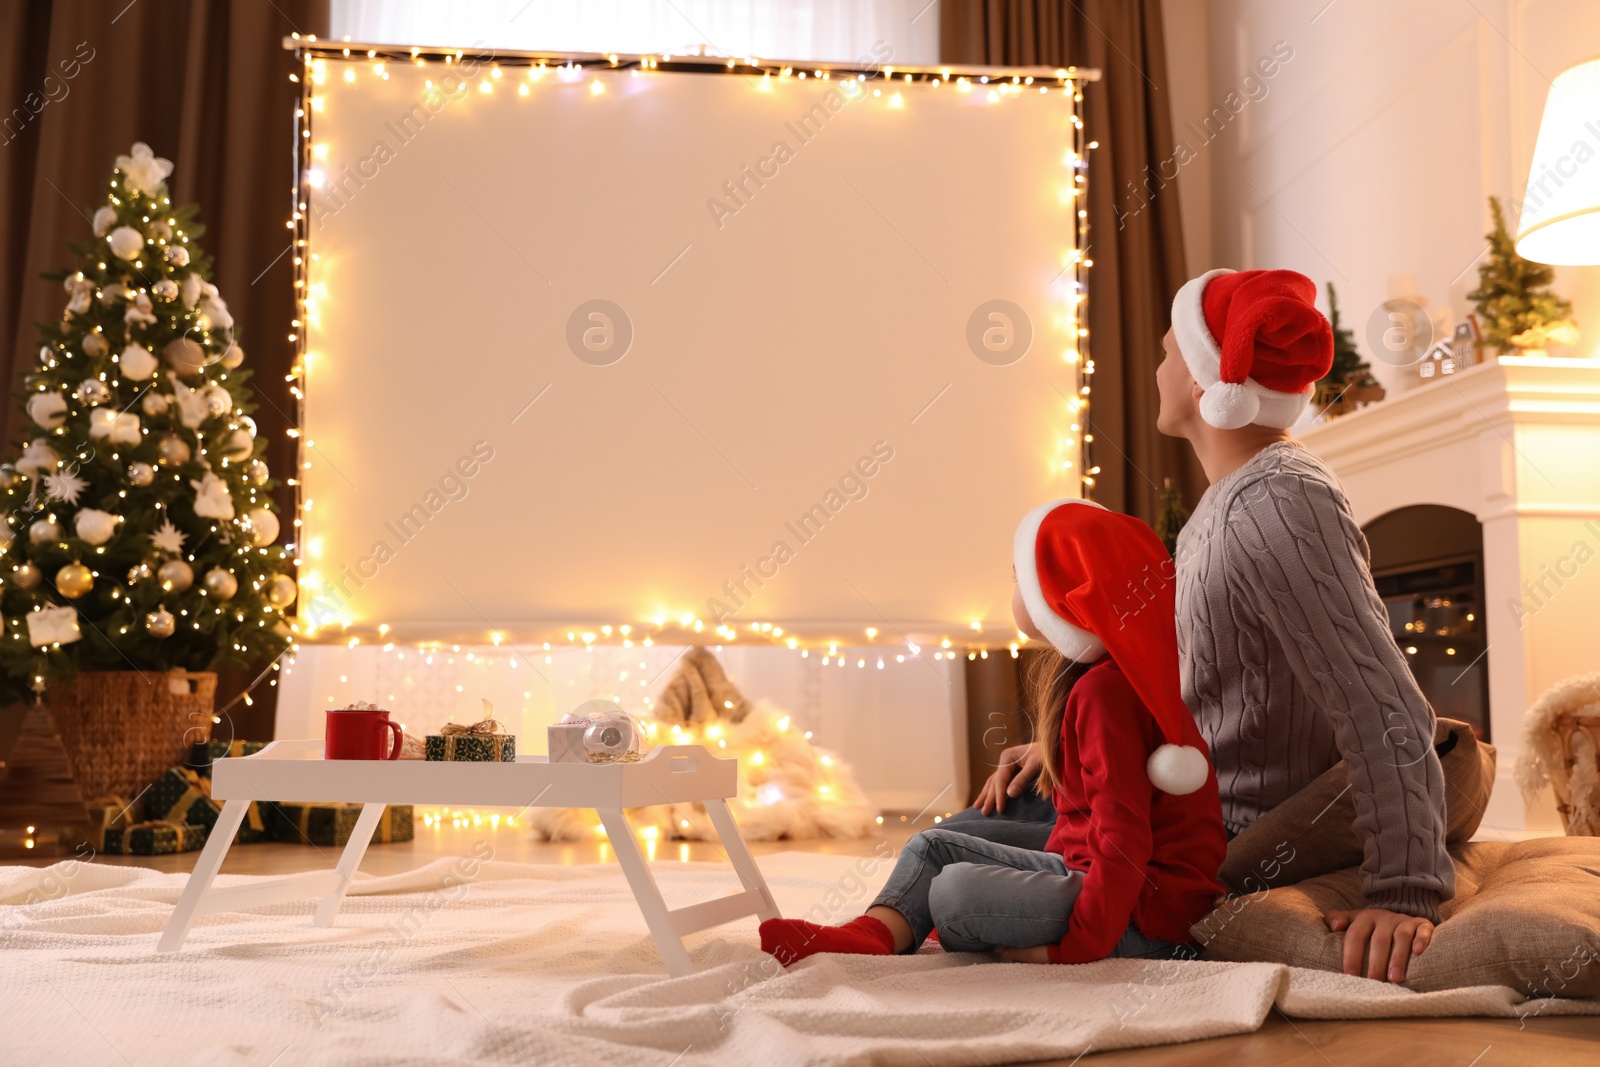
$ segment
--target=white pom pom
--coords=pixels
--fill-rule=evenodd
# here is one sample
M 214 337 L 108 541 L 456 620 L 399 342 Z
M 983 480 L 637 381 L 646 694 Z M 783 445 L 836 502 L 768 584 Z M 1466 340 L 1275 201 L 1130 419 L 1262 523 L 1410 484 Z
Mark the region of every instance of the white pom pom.
M 1195 792 L 1205 784 L 1210 772 L 1210 762 L 1200 750 L 1192 747 L 1169 744 L 1162 744 L 1153 751 L 1147 762 L 1147 775 L 1156 788 L 1171 795 L 1183 795 Z
M 1206 389 L 1199 402 L 1199 410 L 1202 417 L 1208 424 L 1221 429 L 1235 429 L 1251 424 L 1257 416 L 1260 408 L 1259 399 L 1253 390 L 1241 383 L 1217 382 Z

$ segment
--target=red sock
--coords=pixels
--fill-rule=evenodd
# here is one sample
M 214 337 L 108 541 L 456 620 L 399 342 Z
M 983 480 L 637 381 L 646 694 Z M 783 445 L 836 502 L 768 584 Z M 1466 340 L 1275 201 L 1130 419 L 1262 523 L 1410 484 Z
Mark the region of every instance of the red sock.
M 766 920 L 760 924 L 761 948 L 786 966 L 817 953 L 889 955 L 894 953 L 894 937 L 888 927 L 878 919 L 863 915 L 840 926 L 824 926 L 802 920 L 778 919 Z

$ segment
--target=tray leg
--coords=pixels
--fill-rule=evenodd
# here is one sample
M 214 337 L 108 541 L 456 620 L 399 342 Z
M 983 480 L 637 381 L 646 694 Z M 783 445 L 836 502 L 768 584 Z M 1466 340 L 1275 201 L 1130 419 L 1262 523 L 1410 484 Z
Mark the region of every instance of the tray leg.
M 759 894 L 764 904 L 764 909 L 756 914 L 761 921 L 781 917 L 777 906 L 753 857 L 749 851 L 728 808 L 725 799 L 718 798 L 704 801 L 704 805 L 721 842 L 745 889 Z
M 319 904 L 313 920 L 314 927 L 328 927 L 333 922 L 385 809 L 387 805 L 380 803 L 366 803 L 363 808 L 335 870 L 340 876 L 340 881 L 336 889 L 328 894 Z
M 615 851 L 638 904 L 661 954 L 669 974 L 678 978 L 695 972 L 681 939 L 675 930 L 667 908 L 623 811 L 619 809 L 596 809 L 607 833 L 607 839 Z
M 201 898 L 210 887 L 247 813 L 249 801 L 241 799 L 227 800 L 212 828 L 166 928 L 158 941 L 157 951 L 167 953 L 179 951 L 193 925 Z

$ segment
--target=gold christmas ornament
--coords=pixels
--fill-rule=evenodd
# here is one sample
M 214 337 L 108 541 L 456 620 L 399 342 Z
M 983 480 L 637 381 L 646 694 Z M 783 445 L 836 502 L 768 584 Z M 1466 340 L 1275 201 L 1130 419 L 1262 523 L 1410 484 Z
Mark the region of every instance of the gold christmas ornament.
M 18 588 L 26 591 L 34 589 L 40 584 L 41 575 L 38 569 L 30 563 L 22 563 L 12 572 L 11 579 L 13 584 Z
M 173 615 L 162 606 L 151 612 L 147 613 L 144 620 L 147 632 L 153 637 L 160 639 L 168 638 L 174 633 L 176 620 Z
M 57 591 L 69 599 L 76 599 L 88 593 L 93 587 L 94 579 L 91 570 L 79 562 L 65 565 L 57 571 L 55 582 Z
M 190 460 L 192 453 L 190 447 L 186 441 L 178 435 L 170 433 L 161 438 L 157 446 L 159 461 L 167 466 L 178 466 L 186 463 Z
M 163 356 L 172 367 L 181 375 L 197 374 L 206 364 L 206 353 L 201 345 L 187 337 L 181 337 L 170 342 L 163 348 Z
M 127 580 L 130 585 L 150 578 L 154 573 L 148 563 L 142 561 L 129 569 Z
M 279 573 L 270 576 L 267 581 L 266 590 L 269 603 L 273 606 L 280 609 L 287 608 L 297 597 L 297 586 L 294 580 L 286 575 Z
M 244 350 L 237 343 L 233 343 L 221 359 L 221 363 L 224 368 L 232 370 L 240 366 L 244 360 L 245 356 Z
M 207 572 L 204 577 L 203 584 L 209 596 L 218 601 L 226 601 L 230 599 L 238 592 L 238 579 L 230 572 L 225 569 L 218 567 Z
M 163 589 L 175 593 L 182 593 L 192 586 L 194 576 L 193 571 L 187 562 L 179 559 L 172 559 L 162 564 L 156 573 Z
M 36 544 L 61 541 L 62 535 L 62 527 L 57 523 L 48 519 L 41 519 L 32 523 L 29 529 L 29 539 L 31 543 Z
M 155 470 L 150 464 L 143 462 L 134 462 L 129 465 L 127 473 L 130 483 L 136 487 L 146 487 L 152 484 L 155 476 Z

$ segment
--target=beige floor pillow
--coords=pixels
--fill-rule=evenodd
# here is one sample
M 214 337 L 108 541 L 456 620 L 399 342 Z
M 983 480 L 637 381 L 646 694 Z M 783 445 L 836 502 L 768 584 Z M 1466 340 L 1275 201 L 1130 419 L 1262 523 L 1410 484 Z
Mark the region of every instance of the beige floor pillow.
M 1354 829 L 1354 806 L 1348 787 L 1347 766 L 1342 760 L 1286 801 L 1262 817 L 1231 840 L 1219 879 L 1235 893 L 1252 893 L 1360 865 L 1363 859 L 1362 844 Z M 1438 719 L 1434 747 L 1446 749 L 1440 757 L 1446 788 L 1447 842 L 1452 844 L 1469 840 L 1479 827 L 1495 777 L 1495 748 L 1479 742 L 1469 726 L 1456 720 Z
M 1600 838 L 1534 838 L 1523 842 L 1470 842 L 1451 846 L 1457 872 L 1457 894 L 1441 906 L 1441 921 L 1427 950 L 1410 964 L 1406 988 L 1427 991 L 1479 985 L 1506 985 L 1529 997 L 1600 997 Z M 1329 933 L 1321 917 L 1329 909 L 1351 909 L 1362 905 L 1359 869 L 1351 868 L 1256 894 L 1230 898 L 1192 929 L 1204 949 L 1202 958 L 1223 961 L 1272 962 L 1331 971 L 1341 971 L 1343 934 Z

